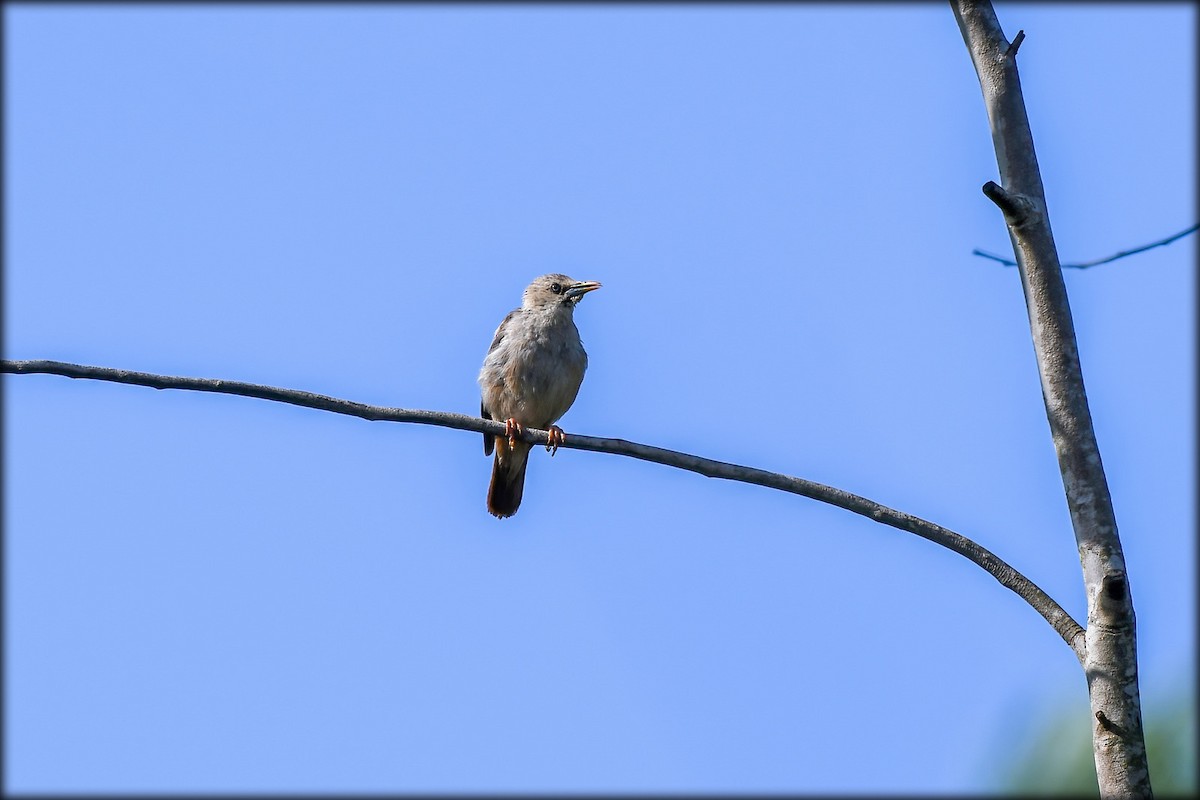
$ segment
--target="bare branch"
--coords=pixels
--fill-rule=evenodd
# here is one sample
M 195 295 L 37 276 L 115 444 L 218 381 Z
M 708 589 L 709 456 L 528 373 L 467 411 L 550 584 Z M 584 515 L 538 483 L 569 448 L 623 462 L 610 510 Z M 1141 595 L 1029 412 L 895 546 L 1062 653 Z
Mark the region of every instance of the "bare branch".
M 593 437 L 570 433 L 560 447 L 627 456 L 712 477 L 763 486 L 827 503 L 916 535 L 947 548 L 971 560 L 1027 602 L 1055 629 L 1081 661 L 1084 657 L 1084 631 L 1076 621 L 1039 587 L 991 552 L 966 537 L 928 521 L 885 506 L 852 493 L 795 477 L 618 439 Z M 456 413 L 375 406 L 312 393 L 236 381 L 168 376 L 53 361 L 0 361 L 0 372 L 16 374 L 48 374 L 145 386 L 157 389 L 180 389 L 236 395 L 285 403 L 369 420 L 425 424 L 503 436 L 506 427 L 501 423 Z M 548 444 L 548 431 L 524 428 L 523 440 L 542 445 Z
M 1011 193 L 994 181 L 989 181 L 982 186 L 983 193 L 997 205 L 1004 214 L 1010 225 L 1018 227 L 1027 223 L 1036 212 L 1036 205 L 1029 198 L 1019 194 Z
M 1025 33 L 1023 30 L 1019 30 L 1017 34 L 1009 45 L 1005 52 L 1005 58 L 1010 59 L 1014 58 L 1025 38 Z
M 977 249 L 973 249 L 972 254 L 978 256 L 997 261 L 1006 266 L 1013 267 L 1017 266 L 1017 262 L 1011 260 L 1001 256 L 976 248 Z
M 1047 416 L 1082 567 L 1088 611 L 1084 665 L 1093 715 L 1110 723 L 1093 726 L 1093 749 L 1101 797 L 1152 797 L 1144 743 L 1137 672 L 1135 620 L 1117 523 L 1086 396 L 1072 316 L 1048 214 L 1043 185 L 1015 59 L 1005 56 L 1011 50 L 989 0 L 951 0 L 952 9 L 979 79 L 1003 187 L 988 193 L 1003 209 L 1021 277 Z M 1012 214 L 1013 198 L 1020 198 L 1038 213 Z
M 1199 223 L 1171 236 L 1140 247 L 1120 252 L 1108 257 L 1086 262 L 1061 264 L 1062 268 L 1084 269 L 1108 263 L 1158 247 L 1170 244 L 1200 229 Z M 979 249 L 975 249 L 971 252 L 975 255 L 994 260 L 1011 267 L 1017 266 L 1017 262 Z

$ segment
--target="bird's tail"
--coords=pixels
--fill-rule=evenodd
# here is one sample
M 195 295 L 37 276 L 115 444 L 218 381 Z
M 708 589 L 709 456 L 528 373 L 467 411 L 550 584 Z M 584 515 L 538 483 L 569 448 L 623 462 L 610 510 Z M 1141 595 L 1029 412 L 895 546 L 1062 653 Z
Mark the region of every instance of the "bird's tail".
M 510 447 L 507 438 L 498 435 L 495 439 L 496 449 L 493 470 L 487 498 L 487 504 L 489 512 L 499 518 L 509 517 L 516 513 L 521 503 L 528 456 L 531 447 L 528 443 L 517 441 L 514 447 Z

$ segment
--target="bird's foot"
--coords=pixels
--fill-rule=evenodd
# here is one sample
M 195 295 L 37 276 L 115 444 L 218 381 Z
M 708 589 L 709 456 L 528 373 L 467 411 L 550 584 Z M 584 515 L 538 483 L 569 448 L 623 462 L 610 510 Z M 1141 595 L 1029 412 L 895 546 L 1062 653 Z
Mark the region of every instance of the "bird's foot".
M 558 448 L 565 440 L 565 434 L 562 429 L 555 425 L 550 425 L 548 429 L 548 441 L 546 447 L 552 457 L 556 452 Z
M 513 418 L 509 418 L 505 420 L 505 435 L 508 440 L 510 449 L 515 448 L 517 438 L 523 434 L 523 427 Z

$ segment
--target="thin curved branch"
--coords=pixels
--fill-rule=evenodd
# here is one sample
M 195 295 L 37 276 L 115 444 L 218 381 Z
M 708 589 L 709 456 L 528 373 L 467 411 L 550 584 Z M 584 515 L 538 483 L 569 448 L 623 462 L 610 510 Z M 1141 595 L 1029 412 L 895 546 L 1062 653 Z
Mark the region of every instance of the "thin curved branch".
M 1158 247 L 1166 245 L 1195 232 L 1200 229 L 1200 222 L 1186 229 L 1171 236 L 1137 248 L 1119 252 L 1111 256 L 1086 262 L 1061 264 L 1062 268 L 1084 269 L 1108 263 Z M 1018 262 L 977 248 L 972 251 L 974 255 L 1000 262 L 1006 266 L 1015 267 Z
M 946 528 L 845 491 L 800 478 L 619 439 L 591 437 L 572 433 L 567 436 L 562 447 L 631 457 L 689 471 L 709 477 L 744 482 L 791 493 L 839 507 L 875 521 L 914 534 L 949 549 L 971 560 L 1031 605 L 1054 628 L 1082 662 L 1085 633 L 1079 624 L 1039 587 L 994 554 L 973 541 Z M 368 420 L 425 424 L 503 436 L 505 424 L 456 413 L 375 406 L 302 391 L 227 380 L 178 377 L 44 360 L 16 361 L 4 360 L 0 362 L 0 372 L 16 374 L 48 374 L 145 386 L 158 389 L 178 389 L 246 396 L 362 418 Z M 543 445 L 548 442 L 548 431 L 524 428 L 523 440 Z

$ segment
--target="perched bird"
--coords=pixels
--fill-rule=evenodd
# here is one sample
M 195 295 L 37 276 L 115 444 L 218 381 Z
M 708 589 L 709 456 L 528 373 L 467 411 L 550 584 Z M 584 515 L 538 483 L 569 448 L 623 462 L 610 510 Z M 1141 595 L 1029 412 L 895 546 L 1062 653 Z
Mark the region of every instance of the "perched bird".
M 524 291 L 522 306 L 510 312 L 498 326 L 479 375 L 482 418 L 506 422 L 505 436 L 484 435 L 484 454 L 495 452 L 492 475 L 487 498 L 488 511 L 500 519 L 514 515 L 521 504 L 527 460 L 531 445 L 516 438 L 526 426 L 550 431 L 547 449 L 553 454 L 564 439 L 563 431 L 554 424 L 575 401 L 587 366 L 587 358 L 572 314 L 581 297 L 602 284 L 590 281 L 576 281 L 562 274 L 549 274 L 536 278 Z

